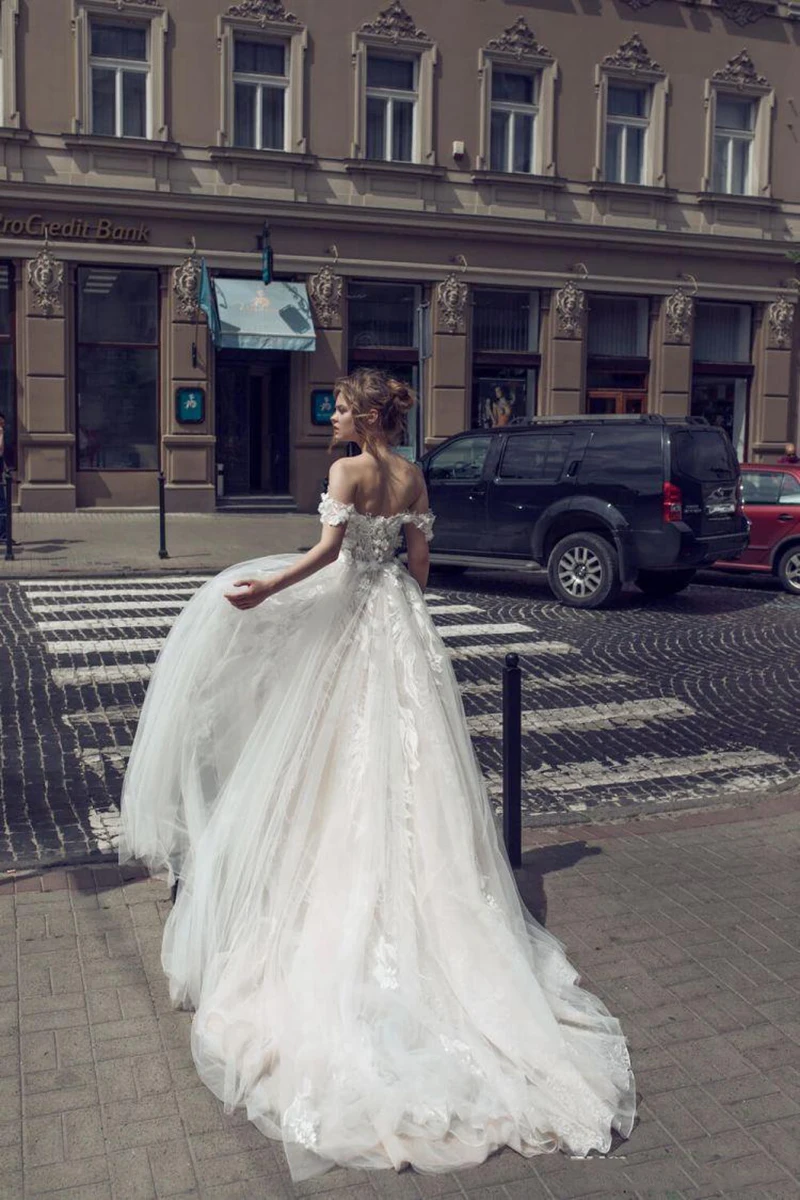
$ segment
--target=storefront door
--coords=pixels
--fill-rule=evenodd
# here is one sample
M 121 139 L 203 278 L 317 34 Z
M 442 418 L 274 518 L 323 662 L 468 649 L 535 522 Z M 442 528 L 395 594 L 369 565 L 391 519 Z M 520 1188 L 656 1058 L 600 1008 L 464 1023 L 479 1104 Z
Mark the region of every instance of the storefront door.
M 740 461 L 744 461 L 746 457 L 748 390 L 749 380 L 745 377 L 727 377 L 695 374 L 692 389 L 692 415 L 706 418 L 711 424 L 725 429 Z
M 289 485 L 289 356 L 276 351 L 235 353 L 220 351 L 217 356 L 216 393 L 217 464 L 222 466 L 223 495 L 287 494 Z
M 606 389 L 595 388 L 588 391 L 587 396 L 587 413 L 592 414 L 609 414 L 632 415 L 644 413 L 647 407 L 647 395 L 646 391 Z

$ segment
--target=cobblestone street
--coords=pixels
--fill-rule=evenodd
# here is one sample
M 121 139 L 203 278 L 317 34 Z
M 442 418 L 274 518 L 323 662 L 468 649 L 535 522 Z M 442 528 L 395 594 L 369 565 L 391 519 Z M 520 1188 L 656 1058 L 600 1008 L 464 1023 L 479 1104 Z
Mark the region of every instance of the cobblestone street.
M 789 667 L 800 648 L 800 605 L 770 584 L 709 576 L 670 603 L 649 603 L 631 591 L 613 611 L 580 612 L 553 603 L 542 576 L 471 572 L 460 578 L 434 574 L 429 603 L 454 660 L 477 752 L 496 804 L 501 790 L 500 671 L 505 652 L 519 652 L 524 669 L 524 815 L 526 824 L 735 801 L 790 784 L 797 774 L 800 751 L 796 728 L 800 680 Z M 141 576 L 9 581 L 0 586 L 2 678 L 2 861 L 21 863 L 77 861 L 113 852 L 122 779 L 151 668 L 171 622 L 206 575 Z

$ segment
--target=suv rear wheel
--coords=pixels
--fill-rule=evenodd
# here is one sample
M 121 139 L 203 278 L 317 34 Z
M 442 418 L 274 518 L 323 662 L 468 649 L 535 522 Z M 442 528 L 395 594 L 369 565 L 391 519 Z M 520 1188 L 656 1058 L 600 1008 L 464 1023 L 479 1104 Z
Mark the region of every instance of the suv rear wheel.
M 661 571 L 640 570 L 636 579 L 636 586 L 646 595 L 654 597 L 666 597 L 678 594 L 691 584 L 696 574 L 696 569 L 683 569 L 685 570 Z
M 777 576 L 783 588 L 788 592 L 794 595 L 800 595 L 800 545 L 795 545 L 787 550 L 780 558 L 777 569 Z
M 615 550 L 599 534 L 578 532 L 568 535 L 557 543 L 548 559 L 548 581 L 555 597 L 568 606 L 591 609 L 612 603 L 618 595 L 621 587 L 618 560 Z

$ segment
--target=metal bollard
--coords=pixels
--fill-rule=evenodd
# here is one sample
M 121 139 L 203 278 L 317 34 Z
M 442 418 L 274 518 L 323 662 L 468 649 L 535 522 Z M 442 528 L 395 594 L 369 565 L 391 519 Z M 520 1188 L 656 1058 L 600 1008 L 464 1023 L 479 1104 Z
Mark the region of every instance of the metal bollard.
M 163 471 L 159 471 L 158 478 L 159 504 L 159 530 L 160 538 L 159 557 L 162 559 L 170 558 L 166 546 L 165 498 L 165 477 Z
M 13 479 L 12 472 L 6 468 L 4 479 L 4 495 L 3 500 L 5 509 L 6 523 L 5 544 L 6 542 L 4 559 L 12 562 L 15 558 L 13 547 L 12 514 L 12 485 Z
M 506 850 L 512 867 L 517 868 L 522 865 L 521 834 L 522 830 L 522 814 L 521 809 L 522 791 L 521 704 L 521 673 L 518 654 L 509 653 L 505 657 L 505 665 L 503 671 L 503 831 Z

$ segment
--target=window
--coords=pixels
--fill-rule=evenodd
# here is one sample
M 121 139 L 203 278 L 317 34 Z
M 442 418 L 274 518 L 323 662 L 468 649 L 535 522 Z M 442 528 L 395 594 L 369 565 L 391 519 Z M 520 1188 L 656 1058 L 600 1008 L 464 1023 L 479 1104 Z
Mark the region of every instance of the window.
M 752 100 L 745 100 L 719 95 L 716 100 L 712 190 L 719 193 L 744 195 L 751 193 L 751 167 L 753 151 L 756 103 Z
M 480 288 L 474 290 L 473 347 L 475 351 L 503 351 L 524 353 L 537 351 L 539 338 L 539 297 L 537 292 Z
M 698 301 L 695 308 L 694 335 L 694 361 L 721 364 L 737 363 L 749 363 L 751 355 L 752 306 L 722 302 Z
M 16 62 L 16 34 L 19 15 L 19 0 L 2 0 L 0 7 L 0 126 L 18 128 L 20 124 L 20 115 L 17 102 Z
M 145 16 L 142 4 L 131 0 L 72 0 L 75 62 L 75 111 L 72 123 L 74 133 L 104 137 L 164 141 L 169 140 L 165 106 L 165 47 L 169 16 L 159 0 L 149 0 Z
M 500 477 L 506 479 L 524 479 L 542 482 L 554 482 L 560 478 L 572 441 L 572 432 L 542 433 L 516 434 L 508 439 L 499 470 Z
M 780 504 L 785 504 L 796 505 L 800 504 L 800 481 L 795 476 L 783 473 L 782 478 L 780 497 Z
M 472 347 L 473 361 L 472 426 L 485 428 L 506 425 L 512 420 L 530 418 L 536 414 L 539 365 L 539 292 L 478 288 L 473 291 Z
M 639 34 L 633 34 L 616 52 L 606 55 L 596 69 L 597 117 L 595 159 L 592 178 L 608 183 L 635 186 L 666 186 L 666 114 L 669 80 L 662 66 L 652 59 Z
M 232 11 L 243 11 L 246 6 L 238 4 L 218 19 L 218 42 L 220 49 L 220 127 L 217 134 L 218 146 L 248 151 L 305 154 L 307 147 L 304 108 L 304 80 L 307 31 L 297 20 L 280 16 L 277 5 L 275 16 L 232 16 Z
M 534 170 L 535 154 L 536 120 L 538 113 L 538 76 L 531 74 L 525 74 L 503 70 L 493 70 L 492 77 L 490 147 L 490 164 L 492 171 L 530 173 Z
M 418 98 L 417 89 L 418 62 L 414 59 L 395 59 L 369 51 L 367 59 L 366 130 L 366 157 L 370 159 L 411 162 L 416 161 L 415 144 L 416 111 Z
M 648 354 L 648 301 L 644 298 L 616 296 L 590 295 L 588 307 L 588 354 L 593 356 L 646 358 Z
M 420 316 L 428 311 L 421 308 L 421 288 L 415 285 L 400 282 L 390 283 L 352 280 L 349 287 L 348 312 L 349 370 L 361 367 L 376 367 L 417 389 L 418 383 Z M 411 412 L 399 453 L 414 460 L 421 452 L 422 436 L 420 409 L 418 404 Z
M 605 152 L 605 179 L 614 182 L 639 185 L 645 182 L 646 144 L 649 126 L 650 110 L 650 89 L 612 84 L 608 86 Z
M 775 94 L 766 78 L 759 74 L 747 51 L 743 49 L 706 82 L 706 142 L 705 163 L 702 190 L 717 195 L 769 197 L 771 193 L 771 125 Z
M 510 174 L 545 176 L 555 174 L 554 146 L 556 62 L 548 49 L 539 44 L 522 16 L 499 37 L 491 39 L 479 53 L 479 68 L 481 115 L 477 169 Z
M 486 458 L 492 439 L 487 436 L 462 437 L 444 448 L 433 457 L 429 469 L 429 479 L 439 481 L 449 480 L 456 481 L 470 481 L 479 480 L 482 476 Z
M 365 22 L 353 36 L 353 56 L 355 91 L 355 117 L 351 155 L 351 159 L 378 162 L 433 164 L 435 160 L 433 117 L 434 72 L 437 56 L 436 46 L 422 30 L 416 29 L 412 17 L 404 12 L 397 15 L 397 28 L 391 31 L 382 20 Z
M 249 41 L 237 38 L 234 44 L 234 145 L 258 149 L 286 150 L 286 99 L 289 85 L 286 48 L 284 44 Z
M 773 505 L 778 503 L 781 491 L 781 482 L 782 476 L 776 473 L 768 473 L 742 472 L 742 483 L 743 503 L 757 505 Z
M 91 132 L 98 135 L 143 138 L 149 136 L 149 64 L 146 28 L 126 25 L 114 25 L 93 21 L 91 25 L 90 76 L 91 80 Z
M 77 349 L 78 469 L 158 469 L 159 288 L 157 271 L 149 270 L 82 267 L 78 269 L 78 345 Z

